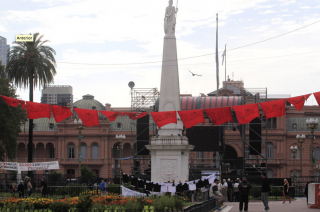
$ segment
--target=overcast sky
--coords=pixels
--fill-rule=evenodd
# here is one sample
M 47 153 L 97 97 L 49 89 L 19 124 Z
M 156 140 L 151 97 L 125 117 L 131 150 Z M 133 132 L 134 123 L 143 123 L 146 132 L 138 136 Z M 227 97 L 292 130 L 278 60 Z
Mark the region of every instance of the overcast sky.
M 116 64 L 158 62 L 162 60 L 164 30 L 163 26 L 164 12 L 169 0 L 34 0 L 30 1 L 16 0 L 0 0 L 0 36 L 7 37 L 9 45 L 13 42 L 16 34 L 26 34 L 38 32 L 52 42 L 48 44 L 56 50 L 57 70 L 54 85 L 69 85 L 73 86 L 74 101 L 81 99 L 83 94 L 91 94 L 103 104 L 110 103 L 114 106 L 130 106 L 130 92 L 128 81 L 134 81 L 137 88 L 160 88 L 161 62 L 138 65 L 97 65 L 69 64 L 60 62 L 99 64 Z M 179 11 L 177 17 L 176 35 L 177 39 L 178 58 L 182 58 L 215 53 L 216 12 L 219 14 L 219 51 L 223 51 L 226 43 L 228 50 L 270 38 L 293 30 L 320 20 L 320 0 L 180 0 L 178 4 Z M 234 76 L 234 80 L 243 80 L 246 88 L 268 88 L 268 94 L 289 94 L 295 96 L 320 91 L 319 81 L 320 77 L 320 22 L 300 30 L 259 44 L 227 52 L 227 75 Z M 190 93 L 194 96 L 212 91 L 216 89 L 215 70 L 215 55 L 211 55 L 190 59 L 179 60 L 180 89 L 181 93 Z M 224 68 L 221 64 L 222 57 L 220 52 L 220 86 L 224 78 Z M 28 90 L 17 90 L 22 99 L 28 100 Z M 34 91 L 34 100 L 40 102 L 41 92 L 39 88 Z M 204 76 L 194 78 L 187 70 Z M 307 104 L 317 104 L 312 97 Z M 267 59 L 258 58 L 275 57 Z

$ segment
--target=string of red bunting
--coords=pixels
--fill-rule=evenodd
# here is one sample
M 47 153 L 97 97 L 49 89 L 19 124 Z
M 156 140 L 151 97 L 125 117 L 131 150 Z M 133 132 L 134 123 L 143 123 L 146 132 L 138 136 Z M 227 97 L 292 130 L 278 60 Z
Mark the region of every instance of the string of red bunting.
M 177 123 L 177 111 L 186 129 L 192 127 L 200 123 L 204 123 L 204 111 L 214 125 L 220 125 L 230 121 L 233 122 L 231 107 L 223 107 L 221 108 L 203 109 L 194 110 L 176 111 L 154 112 L 150 112 L 153 119 L 159 128 L 171 123 Z M 244 124 L 248 123 L 257 117 L 260 117 L 259 108 L 259 104 L 262 109 L 267 119 L 275 117 L 282 117 L 285 113 L 285 108 L 286 100 L 294 106 L 299 111 L 303 108 L 305 101 L 309 98 L 311 94 L 304 95 L 290 98 L 259 103 L 235 106 L 232 107 L 236 114 L 239 124 Z M 49 118 L 51 117 L 51 111 L 57 123 L 62 121 L 72 116 L 73 114 L 70 107 L 66 107 L 32 102 L 20 100 L 4 96 L 1 96 L 4 101 L 9 105 L 14 107 L 21 106 L 24 111 L 27 108 L 28 119 Z M 107 117 L 110 122 L 115 121 L 117 117 L 127 115 L 132 121 L 146 116 L 149 112 L 121 112 L 107 111 L 73 108 L 85 126 L 90 127 L 95 126 L 99 126 L 98 112 Z M 312 93 L 320 107 L 320 92 Z

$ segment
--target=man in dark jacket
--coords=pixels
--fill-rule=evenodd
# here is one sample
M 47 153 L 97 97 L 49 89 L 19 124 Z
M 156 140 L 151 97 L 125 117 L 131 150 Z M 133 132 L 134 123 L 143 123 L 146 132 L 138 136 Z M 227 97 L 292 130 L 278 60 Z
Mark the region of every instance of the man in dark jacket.
M 19 198 L 23 198 L 24 196 L 24 186 L 22 180 L 18 186 L 18 188 Z
M 261 174 L 262 179 L 261 196 L 261 200 L 262 200 L 265 207 L 266 208 L 262 211 L 267 211 L 269 210 L 268 201 L 268 195 L 270 191 L 271 193 L 271 188 L 269 182 L 270 181 L 266 178 L 266 174 L 264 173 Z
M 42 197 L 46 197 L 47 193 L 47 183 L 45 177 L 43 177 L 41 183 L 41 187 Z
M 252 186 L 251 185 L 247 180 L 246 177 L 243 177 L 241 182 L 238 187 L 239 187 L 240 197 L 239 210 L 242 211 L 243 209 L 243 203 L 244 205 L 244 211 L 248 211 L 248 203 L 249 199 L 248 201 L 249 192 Z

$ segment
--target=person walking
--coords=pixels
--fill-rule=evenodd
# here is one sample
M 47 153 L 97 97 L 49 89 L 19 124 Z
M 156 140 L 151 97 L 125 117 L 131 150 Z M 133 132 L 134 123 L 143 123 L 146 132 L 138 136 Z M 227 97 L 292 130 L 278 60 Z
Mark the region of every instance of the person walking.
M 249 192 L 252 187 L 250 183 L 248 182 L 246 177 L 243 177 L 242 181 L 239 185 L 240 200 L 239 207 L 239 211 L 242 211 L 244 209 L 244 211 L 248 211 L 249 194 Z M 243 207 L 244 204 L 244 208 Z
M 19 183 L 18 188 L 19 198 L 24 198 L 24 188 L 23 181 L 20 181 L 20 185 Z
M 218 207 L 214 208 L 221 211 L 222 209 L 220 207 L 224 201 L 224 196 L 219 192 L 218 187 L 219 180 L 217 179 L 215 179 L 213 183 L 212 183 L 210 188 L 209 191 L 209 195 L 210 199 L 213 199 L 217 201 L 217 206 Z
M 224 200 L 226 203 L 227 199 L 227 193 L 228 185 L 225 179 L 223 179 L 222 188 L 222 195 L 224 196 Z
M 42 197 L 46 197 L 47 193 L 47 183 L 45 177 L 43 177 L 41 183 L 41 189 Z
M 30 197 L 32 193 L 32 189 L 33 187 L 31 183 L 31 179 L 29 177 L 27 180 L 27 189 L 28 197 Z
M 283 203 L 284 205 L 286 196 L 288 196 L 289 202 L 290 204 L 291 202 L 291 201 L 289 193 L 289 184 L 287 180 L 288 179 L 284 179 L 283 194 Z
M 240 196 L 239 189 L 239 182 L 240 181 L 236 180 L 234 185 L 233 188 L 234 192 L 235 202 L 239 202 L 239 194 Z
M 101 196 L 105 196 L 106 195 L 105 192 L 106 192 L 105 188 L 105 184 L 104 180 L 102 180 L 99 186 L 99 188 L 101 191 Z
M 261 174 L 262 180 L 261 195 L 261 199 L 263 203 L 265 208 L 264 208 L 263 212 L 268 211 L 270 209 L 268 205 L 268 196 L 270 191 L 271 193 L 271 188 L 269 182 L 270 181 L 266 178 L 266 174 L 264 173 Z
M 306 185 L 305 189 L 304 194 L 306 196 L 307 202 L 307 206 L 308 204 L 308 186 L 310 183 L 311 182 L 307 182 Z
M 230 179 L 228 179 L 227 186 L 228 184 L 227 188 L 228 200 L 229 202 L 233 202 L 233 187 L 232 183 Z

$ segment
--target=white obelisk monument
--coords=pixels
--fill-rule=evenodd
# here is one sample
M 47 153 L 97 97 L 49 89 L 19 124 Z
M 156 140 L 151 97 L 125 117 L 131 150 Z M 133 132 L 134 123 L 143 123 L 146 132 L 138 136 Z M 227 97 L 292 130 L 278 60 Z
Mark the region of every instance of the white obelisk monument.
M 161 183 L 175 180 L 175 182 L 188 180 L 189 170 L 189 152 L 195 147 L 188 144 L 188 139 L 182 135 L 183 125 L 177 113 L 178 120 L 176 124 L 169 124 L 162 127 L 158 132 L 158 136 L 154 136 L 151 140 L 151 144 L 146 146 L 151 151 L 151 181 Z M 163 56 L 160 93 L 159 108 L 159 112 L 164 111 L 178 111 L 181 109 L 180 100 L 180 96 L 179 79 L 177 57 L 177 51 L 175 34 L 176 16 L 178 9 L 171 5 L 174 1 L 170 0 L 165 12 L 164 25 L 165 36 L 164 39 Z

